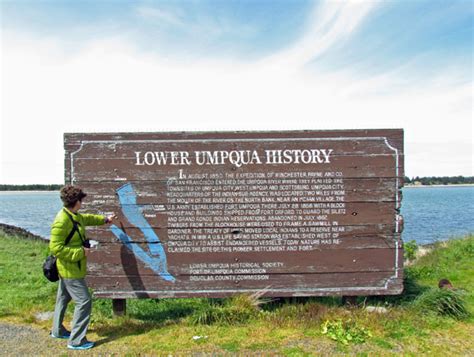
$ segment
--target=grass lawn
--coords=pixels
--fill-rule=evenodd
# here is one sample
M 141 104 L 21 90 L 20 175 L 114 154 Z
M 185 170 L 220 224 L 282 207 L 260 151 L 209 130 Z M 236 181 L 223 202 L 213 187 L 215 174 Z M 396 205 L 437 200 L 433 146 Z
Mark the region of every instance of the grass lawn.
M 193 352 L 218 353 L 242 353 L 263 352 L 289 356 L 338 355 L 351 354 L 363 356 L 368 355 L 469 355 L 474 349 L 474 236 L 436 244 L 431 252 L 417 259 L 414 264 L 406 268 L 406 288 L 403 295 L 396 297 L 382 297 L 360 298 L 361 307 L 347 308 L 341 306 L 339 298 L 297 298 L 255 306 L 256 300 L 245 295 L 227 299 L 193 299 L 127 300 L 127 317 L 112 318 L 111 300 L 95 299 L 89 338 L 101 343 L 92 351 L 96 354 L 116 353 L 121 355 L 152 354 L 164 354 L 181 355 Z M 0 231 L 0 321 L 32 325 L 45 330 L 50 330 L 51 321 L 39 321 L 36 313 L 53 311 L 57 284 L 48 282 L 42 275 L 41 264 L 47 254 L 47 244 L 4 235 Z M 420 296 L 432 292 L 438 294 L 437 283 L 440 278 L 448 278 L 460 292 L 448 296 L 449 302 L 457 303 L 457 295 L 468 312 L 459 318 L 437 313 L 434 300 L 426 299 L 420 303 Z M 387 308 L 387 313 L 368 312 L 363 305 L 375 305 Z M 68 322 L 72 319 L 73 303 L 66 316 Z

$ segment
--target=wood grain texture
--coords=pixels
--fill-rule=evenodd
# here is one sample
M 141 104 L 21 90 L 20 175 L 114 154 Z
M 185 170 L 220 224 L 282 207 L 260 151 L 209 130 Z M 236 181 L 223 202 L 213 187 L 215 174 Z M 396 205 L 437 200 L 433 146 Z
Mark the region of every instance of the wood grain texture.
M 201 297 L 224 297 L 239 293 L 264 291 L 266 296 L 302 296 L 355 295 L 375 295 L 398 294 L 402 292 L 403 286 L 403 279 L 401 269 L 397 274 L 391 272 L 365 272 L 321 274 L 299 274 L 271 275 L 271 280 L 247 282 L 244 286 L 240 280 L 219 283 L 213 288 L 202 282 L 183 281 L 182 289 L 170 283 L 163 282 L 157 283 L 155 277 L 145 276 L 125 276 L 107 277 L 87 276 L 88 285 L 96 286 L 94 294 L 99 297 L 118 298 L 129 298 L 138 297 L 142 298 Z
M 99 247 L 88 252 L 88 281 L 97 296 L 117 298 L 142 297 L 223 297 L 239 292 L 264 290 L 267 296 L 302 296 L 399 294 L 403 288 L 403 251 L 401 237 L 403 222 L 400 212 L 404 171 L 403 129 L 383 130 L 337 130 L 333 131 L 150 133 L 69 133 L 64 136 L 66 182 L 81 186 L 88 196 L 83 203 L 83 212 L 102 214 L 116 213 L 118 217 L 114 231 L 108 226 L 87 228 L 87 238 L 99 241 Z M 157 272 L 158 246 L 165 253 L 167 270 L 174 280 L 169 282 Z M 118 194 L 126 186 L 137 199 L 125 202 Z
M 272 275 L 294 273 L 330 273 L 372 271 L 392 271 L 398 262 L 394 261 L 397 256 L 394 247 L 381 246 L 372 248 L 327 248 L 323 247 L 310 251 L 304 251 L 288 252 L 286 257 L 282 258 L 282 252 L 265 252 L 265 259 L 270 267 L 262 267 L 262 252 L 240 252 L 207 254 L 195 253 L 188 253 L 184 254 L 174 253 L 168 254 L 169 271 L 176 277 L 195 274 L 202 275 L 223 275 L 222 271 L 238 270 L 234 274 L 240 273 L 249 274 L 268 274 Z M 113 244 L 98 250 L 93 250 L 88 253 L 90 274 L 95 275 L 117 276 L 125 275 L 128 270 L 135 269 L 140 276 L 156 276 L 153 271 L 137 261 L 132 253 L 121 244 Z M 193 265 L 206 264 L 214 264 L 217 268 L 202 268 L 203 273 L 198 274 L 199 269 Z M 234 269 L 229 268 L 233 264 L 240 265 Z M 272 265 L 272 262 L 282 263 Z

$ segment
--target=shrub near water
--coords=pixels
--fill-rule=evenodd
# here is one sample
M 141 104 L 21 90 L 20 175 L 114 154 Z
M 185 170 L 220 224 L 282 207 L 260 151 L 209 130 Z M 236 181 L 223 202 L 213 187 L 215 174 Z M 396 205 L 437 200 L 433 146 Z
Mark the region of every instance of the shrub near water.
M 419 296 L 414 302 L 414 306 L 422 311 L 433 312 L 439 315 L 446 315 L 458 319 L 463 319 L 469 317 L 469 314 L 463 292 L 449 289 L 438 289 L 434 288 L 428 290 Z
M 414 260 L 416 257 L 417 252 L 419 248 L 415 240 L 410 240 L 412 241 L 405 242 L 403 246 L 404 250 L 404 254 L 405 258 L 406 259 L 410 261 Z

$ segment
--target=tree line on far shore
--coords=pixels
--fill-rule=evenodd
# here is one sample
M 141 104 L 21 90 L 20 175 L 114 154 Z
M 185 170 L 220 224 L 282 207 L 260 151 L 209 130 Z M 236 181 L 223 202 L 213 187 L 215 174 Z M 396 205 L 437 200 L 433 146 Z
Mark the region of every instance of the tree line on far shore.
M 406 185 L 441 185 L 464 184 L 474 184 L 474 176 L 451 176 L 435 177 L 437 176 L 421 177 L 418 176 L 410 178 L 408 177 L 403 178 Z M 0 191 L 59 191 L 63 185 L 59 184 L 36 184 L 18 185 L 0 184 Z
M 421 177 L 417 176 L 410 179 L 409 177 L 404 177 L 405 184 L 420 185 L 440 185 L 461 184 L 474 184 L 474 176 L 449 176 L 437 177 L 433 176 L 427 177 Z
M 59 191 L 63 185 L 59 184 L 34 184 L 20 185 L 16 185 L 0 184 L 0 191 Z

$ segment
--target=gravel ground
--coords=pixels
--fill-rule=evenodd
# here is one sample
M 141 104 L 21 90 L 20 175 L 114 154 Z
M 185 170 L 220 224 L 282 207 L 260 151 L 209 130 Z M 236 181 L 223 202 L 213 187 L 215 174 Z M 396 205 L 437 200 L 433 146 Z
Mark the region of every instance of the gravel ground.
M 14 356 L 41 356 L 53 357 L 60 356 L 94 356 L 103 357 L 140 356 L 153 357 L 164 356 L 158 351 L 155 353 L 143 353 L 131 350 L 127 346 L 119 345 L 112 346 L 107 338 L 95 340 L 96 346 L 90 350 L 80 351 L 67 350 L 67 340 L 56 339 L 49 336 L 49 331 L 39 328 L 2 321 L 0 324 L 0 357 L 7 356 L 7 357 Z M 207 357 L 212 356 L 216 354 L 196 354 L 190 353 L 187 355 Z M 168 356 L 168 353 L 163 355 Z
M 0 355 L 5 356 L 53 356 L 63 354 L 67 354 L 67 340 L 57 340 L 48 336 L 48 333 L 42 330 L 27 326 L 4 323 L 0 323 Z
M 30 326 L 14 324 L 10 323 L 0 322 L 0 356 L 46 356 L 50 357 L 55 356 L 118 356 L 125 355 L 128 351 L 122 351 L 112 352 L 107 349 L 110 347 L 97 340 L 97 346 L 90 350 L 84 351 L 72 351 L 67 349 L 67 340 L 57 339 L 51 338 L 48 331 Z

